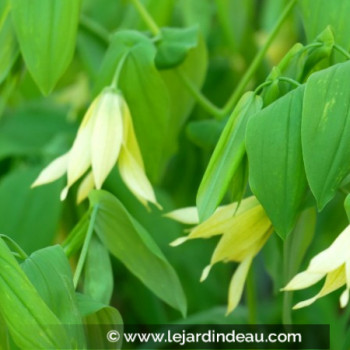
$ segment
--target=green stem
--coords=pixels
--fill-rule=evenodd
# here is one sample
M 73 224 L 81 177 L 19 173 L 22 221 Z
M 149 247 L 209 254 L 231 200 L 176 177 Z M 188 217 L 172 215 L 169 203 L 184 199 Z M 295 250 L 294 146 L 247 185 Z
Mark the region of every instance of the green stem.
M 350 57 L 350 53 L 345 50 L 344 48 L 337 44 L 336 43 L 333 47 L 334 49 L 346 57 L 346 59 L 348 59 L 349 61 Z
M 109 45 L 110 39 L 109 40 L 110 35 L 108 31 L 105 28 L 95 21 L 84 15 L 81 15 L 79 21 L 81 26 L 88 31 L 93 34 L 103 42 L 107 45 Z
M 262 90 L 267 86 L 271 85 L 273 81 L 274 80 L 268 80 L 264 82 L 257 87 L 254 91 L 254 92 L 256 95 L 260 93 L 261 91 Z
M 258 68 L 262 62 L 268 50 L 279 31 L 287 17 L 288 17 L 290 13 L 297 1 L 298 0 L 291 0 L 285 9 L 282 14 L 269 36 L 267 40 L 256 56 L 243 77 L 236 88 L 224 107 L 224 114 L 228 114 L 233 108 L 238 101 L 250 81 Z
M 256 324 L 257 322 L 257 312 L 256 291 L 254 269 L 253 264 L 252 264 L 247 278 L 246 293 L 248 308 L 248 320 L 250 324 Z
M 158 26 L 152 17 L 142 3 L 138 0 L 130 0 L 133 4 L 136 9 L 154 36 L 155 36 L 159 35 L 160 31 L 159 27 Z
M 216 106 L 205 97 L 197 88 L 193 83 L 180 69 L 176 69 L 176 73 L 181 80 L 185 86 L 195 99 L 201 107 L 216 118 L 218 119 L 222 119 L 223 115 L 221 109 Z
M 115 72 L 113 78 L 111 86 L 113 88 L 118 88 L 118 85 L 121 72 L 127 57 L 129 53 L 129 51 L 128 51 L 124 53 L 119 62 Z
M 94 226 L 98 210 L 98 206 L 96 204 L 93 209 L 88 229 L 84 242 L 78 262 L 74 275 L 73 280 L 74 285 L 75 289 L 76 289 L 84 266 L 87 255 L 88 250 L 94 230 Z
M 298 87 L 302 85 L 297 81 L 291 78 L 287 77 L 285 77 L 281 76 L 281 77 L 276 78 L 280 81 L 286 82 L 296 87 Z
M 292 311 L 293 292 L 284 292 L 283 295 L 283 303 L 282 316 L 282 320 L 283 324 L 292 324 L 292 315 L 291 311 Z M 288 246 L 289 242 L 290 241 L 286 240 L 283 245 L 283 256 L 285 257 L 283 263 L 283 274 L 285 278 L 283 282 L 284 286 L 289 281 L 291 277 L 291 273 L 288 259 L 286 258 L 287 254 Z

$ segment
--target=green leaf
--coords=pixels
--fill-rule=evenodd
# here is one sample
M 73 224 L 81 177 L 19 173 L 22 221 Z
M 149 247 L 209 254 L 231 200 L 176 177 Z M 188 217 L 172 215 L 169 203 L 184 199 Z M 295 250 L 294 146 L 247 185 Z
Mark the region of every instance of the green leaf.
M 36 0 L 32 0 L 29 2 L 25 0 L 11 0 L 12 7 L 11 12 L 14 25 L 17 35 L 23 57 L 30 72 L 34 80 L 45 95 L 50 93 L 59 79 L 66 70 L 73 57 L 80 11 L 80 0 L 52 0 L 48 1 Z
M 306 180 L 302 157 L 301 142 L 301 119 L 304 87 L 302 86 L 285 95 L 253 117 L 247 127 L 246 143 L 249 165 L 249 181 L 252 191 L 261 203 L 269 216 L 276 231 L 284 240 L 294 226 L 299 212 L 300 207 L 305 195 L 306 185 Z
M 157 43 L 157 53 L 155 57 L 155 63 L 157 68 L 162 69 L 169 69 L 177 66 L 183 62 L 188 54 L 189 50 L 197 46 L 198 36 L 198 28 L 196 25 L 195 27 L 185 28 L 162 28 L 160 32 L 160 39 Z
M 163 70 L 160 73 L 165 84 L 170 97 L 170 109 L 169 132 L 169 136 L 167 139 L 166 149 L 168 150 L 167 154 L 171 154 L 177 149 L 178 136 L 181 128 L 189 116 L 196 102 L 190 92 L 184 88 L 184 84 L 179 75 L 179 72 L 188 78 L 191 83 L 198 89 L 201 89 L 205 79 L 208 63 L 207 51 L 205 43 L 202 37 L 200 35 L 197 47 L 190 50 L 184 62 L 180 66 L 175 69 Z
M 0 84 L 4 81 L 13 65 L 17 57 L 19 52 L 17 43 L 10 15 L 10 5 L 9 0 L 3 0 L 0 4 L 0 45 L 1 49 L 0 56 Z
M 350 22 L 348 18 L 348 14 L 350 11 L 350 2 L 346 0 L 328 1 L 330 0 L 299 0 L 300 5 L 303 18 L 303 22 L 307 36 L 309 42 L 313 41 L 317 35 L 329 25 L 332 27 L 335 37 L 335 41 L 347 49 L 350 49 L 350 37 L 348 34 L 350 31 Z
M 63 112 L 52 108 L 32 107 L 28 107 L 24 110 L 18 110 L 5 116 L 0 122 L 0 159 L 11 156 L 26 156 L 41 155 L 44 149 L 55 137 L 61 133 L 66 133 L 71 130 L 71 126 L 65 120 L 66 116 Z
M 92 299 L 88 296 L 83 294 L 77 293 L 77 298 L 80 312 L 83 318 L 86 330 L 88 349 L 111 349 L 111 344 L 107 342 L 106 335 L 111 329 L 112 326 L 114 330 L 118 330 L 121 334 L 123 331 L 123 320 L 118 310 L 109 306 Z M 119 342 L 114 344 L 113 345 L 113 349 L 120 349 L 122 344 Z
M 110 85 L 115 72 L 121 60 L 127 55 L 120 75 L 118 87 L 120 88 L 129 106 L 135 126 L 135 130 L 146 168 L 147 172 L 152 179 L 157 179 L 160 174 L 164 156 L 164 145 L 167 141 L 169 130 L 168 124 L 169 120 L 169 97 L 165 86 L 158 71 L 155 66 L 154 61 L 156 50 L 151 40 L 136 31 L 122 31 L 114 35 L 101 67 L 100 78 L 97 85 L 99 91 L 105 86 Z
M 1 179 L 0 184 L 0 210 L 1 214 L 0 227 L 0 232 L 8 235 L 15 240 L 29 253 L 37 249 L 42 248 L 52 243 L 57 227 L 61 209 L 61 204 L 58 199 L 62 185 L 61 181 L 42 187 L 31 189 L 30 187 L 40 171 L 40 168 L 24 168 L 10 173 Z
M 184 316 L 186 309 L 186 299 L 182 287 L 175 271 L 166 259 L 147 231 L 138 223 L 132 218 L 122 204 L 112 195 L 104 191 L 93 191 L 90 195 L 91 206 L 98 206 L 95 229 L 102 242 L 117 259 L 118 259 L 150 289 L 154 293 L 161 299 L 173 307 L 181 311 Z
M 318 208 L 321 210 L 334 196 L 341 182 L 350 170 L 350 125 L 349 121 L 350 117 L 349 109 L 350 93 L 348 82 L 350 78 L 350 62 L 346 62 L 316 73 L 311 75 L 306 85 L 303 108 L 302 127 L 302 140 L 303 154 L 307 178 L 312 192 L 317 200 Z
M 114 284 L 112 267 L 109 253 L 105 246 L 100 241 L 97 237 L 92 237 L 89 248 L 84 268 L 84 293 L 95 300 L 108 305 L 112 296 Z
M 0 312 L 2 315 L 13 339 L 20 348 L 29 349 L 70 349 L 70 343 L 66 333 L 61 323 L 58 319 L 41 298 L 36 290 L 20 267 L 8 248 L 0 237 L 0 258 L 1 262 L 0 277 L 0 295 L 1 299 L 0 308 Z
M 243 96 L 231 115 L 222 133 L 218 143 L 213 153 L 200 185 L 197 196 L 197 205 L 200 219 L 204 220 L 210 216 L 215 210 L 223 198 L 229 186 L 231 180 L 240 165 L 245 153 L 245 132 L 247 124 L 250 118 L 262 108 L 262 99 L 250 91 Z
M 208 37 L 211 33 L 212 20 L 215 13 L 215 8 L 211 0 L 204 0 L 200 1 L 194 0 L 178 0 L 178 5 L 181 9 L 181 14 L 183 18 L 184 25 L 188 27 L 189 26 L 198 25 L 200 30 L 204 37 Z
M 84 347 L 84 329 L 78 325 L 82 322 L 78 308 L 70 265 L 64 252 L 60 245 L 56 245 L 39 250 L 35 252 L 22 263 L 21 267 L 42 298 L 52 311 L 66 328 L 69 335 L 72 346 Z
M 0 313 L 0 348 L 3 350 L 11 350 L 9 340 L 10 342 L 9 336 L 8 329 L 4 320 Z
M 206 120 L 201 120 L 197 121 L 189 122 L 186 128 L 186 132 L 187 136 L 190 140 L 192 142 L 196 145 L 204 149 L 213 150 L 219 139 L 222 131 L 225 125 L 225 121 L 221 121 L 210 119 Z

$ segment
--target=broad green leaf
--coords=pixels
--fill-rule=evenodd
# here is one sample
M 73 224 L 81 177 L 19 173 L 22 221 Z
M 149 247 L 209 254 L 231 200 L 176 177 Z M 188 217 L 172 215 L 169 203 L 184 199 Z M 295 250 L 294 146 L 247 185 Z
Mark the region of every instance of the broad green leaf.
M 0 45 L 1 49 L 0 54 L 0 84 L 4 81 L 13 65 L 18 55 L 18 47 L 10 15 L 10 9 L 11 5 L 9 0 L 2 0 L 0 4 Z
M 9 173 L 0 180 L 0 210 L 1 214 L 0 227 L 0 232 L 6 234 L 18 242 L 23 249 L 29 253 L 33 251 L 44 247 L 52 243 L 54 236 L 56 232 L 61 209 L 61 204 L 58 199 L 62 185 L 61 181 L 42 187 L 31 189 L 30 187 L 40 171 L 40 168 L 24 168 Z
M 302 142 L 303 154 L 307 178 L 312 192 L 317 200 L 318 207 L 320 210 L 334 197 L 335 193 L 341 182 L 350 171 L 350 115 L 349 111 L 350 91 L 348 84 L 350 77 L 350 62 L 346 62 L 316 73 L 311 75 L 306 85 L 303 108 L 302 127 Z
M 169 130 L 169 97 L 165 86 L 158 71 L 155 66 L 154 61 L 156 51 L 150 39 L 135 31 L 123 31 L 114 35 L 101 67 L 100 78 L 97 85 L 98 90 L 111 84 L 115 72 L 122 58 L 126 56 L 121 72 L 118 86 L 121 90 L 129 106 L 134 123 L 136 135 L 140 146 L 146 169 L 149 175 L 153 179 L 157 179 L 162 166 L 164 154 L 164 145 L 167 141 Z
M 10 341 L 9 336 L 8 329 L 4 320 L 0 313 L 0 348 L 3 350 L 11 350 L 10 347 Z
M 185 28 L 162 28 L 160 32 L 160 38 L 157 44 L 157 53 L 155 57 L 155 63 L 157 68 L 162 69 L 169 69 L 177 66 L 183 62 L 188 54 L 189 50 L 197 46 L 198 36 L 198 29 L 196 25 L 195 27 Z
M 0 122 L 0 159 L 11 156 L 37 156 L 43 154 L 44 149 L 57 135 L 69 132 L 72 128 L 65 120 L 66 116 L 62 111 L 51 108 L 33 107 L 28 107 L 24 110 L 18 110 L 3 117 Z
M 23 271 L 2 239 L 0 237 L 0 258 L 1 262 L 0 277 L 0 311 L 10 332 L 11 336 L 15 342 L 20 348 L 29 349 L 70 349 L 70 344 L 67 335 L 60 321 L 48 307 L 39 295 L 37 291 Z
M 226 0 L 215 0 L 215 4 L 217 8 L 217 18 L 226 41 L 235 52 L 250 52 L 254 51 L 254 45 L 253 28 L 250 24 L 255 20 L 253 19 L 254 13 L 254 2 L 251 0 L 238 1 Z
M 324 0 L 299 0 L 299 2 L 303 18 L 303 22 L 307 36 L 309 42 L 313 41 L 315 37 L 329 25 L 331 26 L 334 32 L 336 42 L 348 49 L 350 48 L 350 38 L 348 34 L 350 31 L 350 22 L 348 19 L 348 14 L 350 11 L 350 2 L 346 0 L 338 0 L 334 1 Z
M 100 241 L 97 237 L 93 237 L 90 243 L 88 252 L 84 268 L 84 282 L 83 293 L 95 300 L 107 305 L 109 304 L 111 299 L 114 285 L 112 266 L 108 250 Z
M 90 195 L 91 206 L 98 206 L 95 229 L 102 242 L 117 259 L 118 259 L 150 289 L 154 293 L 161 299 L 173 307 L 185 314 L 186 310 L 186 299 L 179 280 L 175 271 L 166 259 L 147 231 L 133 219 L 117 198 L 105 191 L 93 191 Z
M 207 219 L 215 210 L 223 198 L 227 190 L 231 180 L 240 165 L 245 153 L 245 132 L 247 124 L 250 118 L 262 108 L 262 101 L 260 97 L 251 92 L 247 92 L 241 99 L 232 113 L 221 135 L 218 143 L 212 155 L 200 185 L 197 196 L 197 204 L 199 215 L 201 220 Z
M 211 151 L 214 149 L 220 137 L 222 131 L 225 125 L 225 121 L 223 120 L 221 121 L 210 119 L 206 120 L 201 120 L 197 121 L 189 122 L 186 128 L 186 133 L 191 142 L 200 147 Z
M 66 328 L 67 334 L 69 335 L 72 348 L 76 346 L 80 347 L 84 347 L 84 330 L 78 325 L 82 322 L 78 308 L 70 265 L 64 252 L 60 245 L 56 245 L 39 250 L 35 252 L 22 263 L 21 267 L 42 298 L 52 311 Z
M 118 310 L 114 308 L 92 299 L 88 296 L 83 294 L 77 293 L 77 298 L 80 311 L 85 325 L 87 337 L 88 349 L 111 349 L 112 344 L 107 342 L 106 335 L 111 329 L 118 330 L 121 335 L 123 331 L 123 320 Z M 122 341 L 117 343 L 113 344 L 113 349 L 121 349 Z
M 252 191 L 261 203 L 269 216 L 277 233 L 284 239 L 294 227 L 306 189 L 306 180 L 302 157 L 301 142 L 301 119 L 304 87 L 300 86 L 264 109 L 250 120 L 247 128 L 246 143 L 249 165 L 249 181 Z
M 213 16 L 215 11 L 215 8 L 211 0 L 204 0 L 200 1 L 194 0 L 179 0 L 178 5 L 181 9 L 181 14 L 183 18 L 184 25 L 187 27 L 195 25 L 198 25 L 200 30 L 204 37 L 208 37 L 211 29 Z
M 183 125 L 189 116 L 196 102 L 190 92 L 184 88 L 184 84 L 180 76 L 180 74 L 184 75 L 197 89 L 201 89 L 205 79 L 208 63 L 207 51 L 205 43 L 202 37 L 199 37 L 198 46 L 195 48 L 190 50 L 184 62 L 178 67 L 174 69 L 164 70 L 160 72 L 162 78 L 165 84 L 170 97 L 170 109 L 169 132 L 169 136 L 167 140 L 167 154 L 171 154 L 177 149 L 178 135 Z
M 160 27 L 168 26 L 171 21 L 173 14 L 174 6 L 178 0 L 140 0 L 141 3 L 146 7 L 147 11 L 151 16 L 159 28 Z M 131 29 L 149 32 L 149 28 L 135 7 L 130 1 L 126 2 L 123 1 L 120 3 L 124 3 L 125 7 L 121 15 L 121 20 L 119 26 L 120 29 Z M 112 19 L 115 19 L 115 13 Z
M 80 0 L 52 0 L 48 1 L 36 0 L 27 1 L 25 0 L 10 0 L 12 6 L 11 13 L 18 40 L 20 45 L 21 51 L 29 71 L 42 92 L 46 95 L 50 93 L 59 79 L 66 70 L 74 54 L 76 37 L 80 11 Z

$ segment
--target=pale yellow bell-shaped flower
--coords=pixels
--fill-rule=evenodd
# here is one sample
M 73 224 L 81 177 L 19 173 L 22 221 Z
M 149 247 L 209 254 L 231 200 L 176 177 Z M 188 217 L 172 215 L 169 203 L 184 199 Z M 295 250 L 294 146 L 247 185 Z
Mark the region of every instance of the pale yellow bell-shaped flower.
M 148 201 L 158 206 L 153 189 L 146 175 L 142 158 L 133 126 L 132 119 L 129 109 L 122 95 L 113 88 L 107 87 L 95 99 L 84 116 L 73 144 L 70 150 L 50 163 L 39 175 L 32 187 L 42 185 L 56 180 L 67 173 L 67 185 L 61 193 L 61 201 L 66 198 L 69 188 L 79 179 L 84 176 L 79 188 L 77 199 L 79 203 L 85 199 L 93 188 L 100 189 L 113 167 L 117 164 L 122 178 L 126 185 L 139 201 L 147 206 Z
M 328 248 L 315 256 L 310 262 L 308 268 L 304 271 L 296 275 L 282 290 L 285 291 L 291 291 L 304 289 L 318 282 L 325 277 L 326 277 L 323 287 L 318 294 L 311 298 L 296 304 L 292 309 L 299 309 L 310 305 L 318 299 L 344 286 L 345 284 L 345 289 L 340 298 L 340 306 L 345 307 L 349 301 L 350 279 L 350 226 L 348 226 L 334 241 Z
M 204 269 L 201 278 L 201 282 L 206 279 L 213 265 L 221 261 L 226 262 L 233 261 L 239 263 L 230 283 L 228 297 L 228 313 L 232 312 L 238 305 L 242 295 L 246 279 L 253 259 L 261 249 L 273 231 L 271 223 L 264 210 L 255 197 L 253 196 L 245 199 L 240 203 L 233 203 L 225 206 L 219 207 L 211 217 L 199 224 L 197 208 L 192 207 L 176 210 L 165 215 L 167 217 L 185 224 L 198 224 L 198 225 L 192 228 L 188 236 L 180 238 L 171 243 L 172 246 L 176 246 L 190 239 L 203 238 L 209 238 L 216 235 L 222 235 L 211 258 L 210 264 Z

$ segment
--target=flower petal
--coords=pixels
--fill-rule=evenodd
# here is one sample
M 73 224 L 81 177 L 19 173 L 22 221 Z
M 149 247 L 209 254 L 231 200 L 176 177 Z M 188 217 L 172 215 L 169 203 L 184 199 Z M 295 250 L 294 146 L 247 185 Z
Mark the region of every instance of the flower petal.
M 85 177 L 81 183 L 78 190 L 77 197 L 77 204 L 81 203 L 84 200 L 88 197 L 89 193 L 94 187 L 94 180 L 92 172 L 90 171 Z
M 219 261 L 231 260 L 241 262 L 248 256 L 255 256 L 259 251 L 270 235 L 271 231 L 271 223 L 264 210 L 261 205 L 259 205 L 251 209 L 236 217 L 231 218 L 227 223 L 227 227 L 214 252 L 210 263 L 215 263 Z
M 242 295 L 245 283 L 252 261 L 253 257 L 249 256 L 240 263 L 235 272 L 230 283 L 229 289 L 227 314 L 231 313 L 238 305 Z
M 68 188 L 74 184 L 88 169 L 91 163 L 91 156 L 90 147 L 92 132 L 94 124 L 96 107 L 99 101 L 100 96 L 98 96 L 92 103 L 87 111 L 79 128 L 78 132 L 71 149 L 69 157 L 67 173 L 68 177 Z
M 283 291 L 288 291 L 304 289 L 316 283 L 322 279 L 327 274 L 323 273 L 320 273 L 310 272 L 307 270 L 305 271 L 300 273 L 295 276 L 282 290 Z
M 124 145 L 132 155 L 135 160 L 139 165 L 140 167 L 144 169 L 144 166 L 142 157 L 140 149 L 138 143 L 133 125 L 131 114 L 127 104 L 123 98 L 122 105 L 122 111 L 124 126 L 124 134 L 123 139 Z
M 95 112 L 96 118 L 93 128 L 91 142 L 91 158 L 93 174 L 95 180 L 96 188 L 100 189 L 104 181 L 116 163 L 120 152 L 123 138 L 123 123 L 121 107 L 121 97 L 115 91 L 108 89 L 106 89 L 102 92 L 100 100 Z
M 255 197 L 251 196 L 241 201 L 239 207 L 237 202 L 227 205 L 219 207 L 212 216 L 191 230 L 189 237 L 189 239 L 200 238 L 209 238 L 213 236 L 222 234 L 226 231 L 232 226 L 232 222 L 241 215 L 250 209 L 260 204 Z
M 329 294 L 330 293 L 338 289 L 343 286 L 346 282 L 345 271 L 345 265 L 343 265 L 331 272 L 327 275 L 325 282 L 322 288 L 318 294 L 312 298 L 309 299 L 299 303 L 294 306 L 293 309 L 297 309 L 305 307 L 310 305 L 318 299 Z
M 346 262 L 349 256 L 350 236 L 350 226 L 348 226 L 335 240 L 330 247 L 320 253 L 313 258 L 310 263 L 308 270 L 316 272 L 324 272 L 326 273 L 334 270 Z
M 155 196 L 152 186 L 147 177 L 143 168 L 139 164 L 133 157 L 131 153 L 124 147 L 122 147 L 118 162 L 119 171 L 122 178 L 125 183 L 130 190 L 141 203 L 147 207 L 147 202 L 151 202 L 161 208 L 157 202 Z
M 47 167 L 43 169 L 37 178 L 31 186 L 32 188 L 38 186 L 52 182 L 60 178 L 67 171 L 67 167 L 69 154 L 67 151 L 67 153 L 57 158 L 50 163 Z
M 186 224 L 193 225 L 198 223 L 199 221 L 198 212 L 197 207 L 186 207 L 188 208 L 183 208 L 172 211 L 165 214 L 162 216 L 172 219 L 181 223 Z

